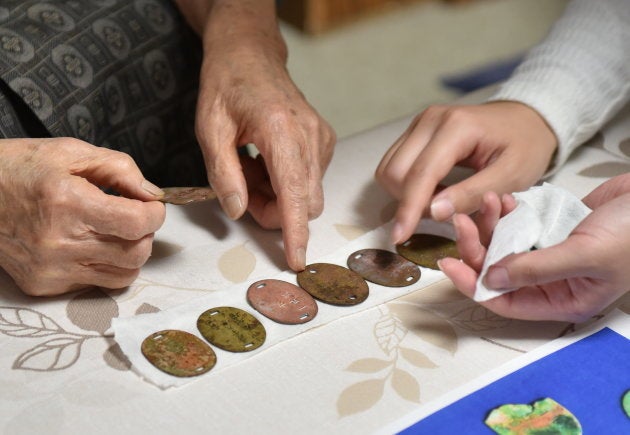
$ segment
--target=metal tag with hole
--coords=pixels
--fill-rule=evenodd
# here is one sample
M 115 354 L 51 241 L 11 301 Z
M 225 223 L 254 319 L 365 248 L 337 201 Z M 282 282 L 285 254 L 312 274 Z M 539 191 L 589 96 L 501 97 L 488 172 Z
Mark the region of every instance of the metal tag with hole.
M 264 326 L 251 314 L 243 310 L 233 307 L 216 307 L 208 310 L 201 314 L 197 321 L 197 326 L 202 336 L 212 344 L 224 350 L 235 352 L 247 352 L 256 349 L 262 345 L 266 338 L 266 332 Z
M 168 187 L 161 189 L 164 191 L 164 195 L 159 201 L 176 205 L 184 205 L 195 202 L 204 201 L 216 198 L 216 194 L 211 187 Z
M 433 269 L 438 270 L 437 261 L 443 258 L 450 257 L 460 259 L 456 244 L 453 240 L 440 236 L 428 234 L 414 234 L 406 241 L 396 246 L 396 249 L 399 254 L 418 265 Z
M 190 377 L 200 375 L 207 372 L 216 365 L 216 355 L 212 348 L 196 336 L 187 332 L 178 330 L 163 330 L 147 336 L 141 345 L 141 352 L 150 363 L 163 372 L 179 377 Z
M 297 274 L 297 280 L 299 285 L 315 298 L 329 304 L 346 306 L 351 305 L 356 305 L 366 300 L 369 294 L 369 289 L 365 280 L 356 273 L 344 267 L 333 264 L 325 263 L 316 263 L 307 266 L 305 270 Z
M 378 249 L 364 249 L 355 252 L 348 257 L 347 262 L 348 267 L 368 281 L 381 285 L 391 287 L 402 287 L 410 285 L 418 281 L 421 275 L 419 267 L 414 263 L 395 253 L 386 250 Z
M 284 324 L 300 324 L 305 323 L 311 320 L 316 316 L 318 309 L 317 304 L 313 297 L 303 289 L 291 283 L 279 280 L 270 279 L 255 282 L 248 288 L 247 295 L 247 299 L 251 306 L 266 317 L 276 322 Z

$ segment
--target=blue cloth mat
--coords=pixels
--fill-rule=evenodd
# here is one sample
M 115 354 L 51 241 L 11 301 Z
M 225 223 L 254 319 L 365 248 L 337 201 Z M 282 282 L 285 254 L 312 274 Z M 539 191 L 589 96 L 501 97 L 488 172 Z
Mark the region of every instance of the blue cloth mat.
M 478 89 L 504 80 L 508 78 L 523 59 L 523 54 L 512 58 L 496 62 L 462 73 L 446 76 L 440 80 L 443 86 L 461 93 L 467 93 Z

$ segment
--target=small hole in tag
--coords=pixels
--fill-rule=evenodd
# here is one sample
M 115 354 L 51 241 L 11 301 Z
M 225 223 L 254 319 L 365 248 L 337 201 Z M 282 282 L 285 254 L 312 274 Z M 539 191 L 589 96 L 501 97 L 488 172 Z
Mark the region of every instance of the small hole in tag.
M 257 285 L 256 288 L 262 288 L 266 286 L 266 283 L 261 283 Z
M 364 255 L 362 254 L 358 254 L 354 256 L 355 259 L 359 259 Z
M 299 317 L 300 320 L 305 319 L 309 317 L 309 314 L 307 313 L 303 314 Z
M 411 240 L 408 240 L 401 245 L 406 247 L 409 246 L 411 242 L 409 241 Z
M 195 371 L 198 372 L 205 370 L 206 369 L 202 366 L 197 368 L 196 367 Z
M 358 298 L 354 295 L 352 295 L 347 298 L 350 300 L 355 300 Z
M 414 276 L 408 276 L 406 279 L 407 282 L 409 282 L 415 279 Z
M 309 269 L 309 273 L 313 274 L 317 273 L 317 271 L 313 269 Z
M 161 335 L 158 335 L 154 337 L 153 336 L 153 340 L 160 340 L 164 338 L 164 336 L 160 334 Z
M 209 314 L 212 316 L 219 314 L 219 311 L 213 311 Z
M 253 346 L 253 343 L 247 343 L 249 344 L 245 344 L 244 347 L 245 348 L 249 348 Z

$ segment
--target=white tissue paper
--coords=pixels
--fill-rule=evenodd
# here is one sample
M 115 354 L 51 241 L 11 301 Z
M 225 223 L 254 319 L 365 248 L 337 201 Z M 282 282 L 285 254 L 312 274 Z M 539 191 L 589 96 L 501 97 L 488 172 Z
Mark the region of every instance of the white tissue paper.
M 502 289 L 498 290 L 486 288 L 483 283 L 488 268 L 510 254 L 525 252 L 534 247 L 539 248 L 545 248 L 559 243 L 565 240 L 573 230 L 591 211 L 581 200 L 568 191 L 545 182 L 542 186 L 535 186 L 526 191 L 512 194 L 517 201 L 517 206 L 512 212 L 500 219 L 493 233 L 493 237 L 489 246 L 481 273 L 477 281 L 474 300 L 480 302 L 486 301 L 517 289 Z

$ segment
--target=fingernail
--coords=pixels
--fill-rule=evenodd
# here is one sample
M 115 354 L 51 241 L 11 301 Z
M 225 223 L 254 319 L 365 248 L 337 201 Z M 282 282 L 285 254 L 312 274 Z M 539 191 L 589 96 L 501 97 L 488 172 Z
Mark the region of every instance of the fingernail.
M 453 217 L 452 222 L 453 220 L 453 227 L 455 234 L 455 239 L 456 241 L 459 240 L 460 236 L 459 231 L 459 219 L 458 214 L 455 214 Z
M 306 253 L 305 248 L 301 247 L 295 250 L 295 260 L 297 264 L 298 269 L 300 270 L 304 270 L 306 262 Z
M 455 210 L 453 205 L 450 200 L 445 198 L 441 198 L 432 202 L 430 208 L 431 214 L 433 219 L 437 221 L 443 221 L 448 219 L 454 214 Z
M 486 276 L 484 280 L 485 285 L 489 288 L 494 289 L 505 289 L 511 287 L 507 270 L 506 268 L 499 266 L 491 266 L 488 270 Z
M 154 196 L 159 197 L 165 196 L 164 195 L 164 191 L 157 186 L 145 179 L 141 182 L 141 187 L 146 191 Z
M 441 265 L 442 259 L 438 259 L 440 260 L 436 260 L 438 261 L 436 262 L 438 267 L 440 270 L 440 271 L 444 271 L 443 270 Z
M 392 229 L 391 236 L 391 240 L 394 245 L 396 245 L 402 242 L 402 240 L 400 240 L 402 236 L 403 229 L 401 224 L 399 223 L 395 223 Z
M 231 194 L 224 198 L 222 202 L 223 208 L 230 219 L 237 219 L 241 215 L 243 204 L 241 200 L 240 195 L 236 193 Z

